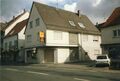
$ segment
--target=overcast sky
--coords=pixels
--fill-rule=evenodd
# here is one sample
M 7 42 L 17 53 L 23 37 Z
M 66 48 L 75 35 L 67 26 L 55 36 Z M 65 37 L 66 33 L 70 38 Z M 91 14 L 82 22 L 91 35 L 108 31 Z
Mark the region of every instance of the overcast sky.
M 97 22 L 100 23 L 105 21 L 108 17 L 109 16 L 110 16 L 112 12 L 116 7 L 120 7 L 120 0 L 0 0 L 0 21 L 4 21 L 2 22 L 9 21 L 11 18 L 12 20 L 12 17 L 17 15 L 21 13 L 24 10 L 22 9 L 27 9 L 25 10 L 30 11 L 32 4 L 33 1 L 41 2 L 41 3 L 56 7 L 60 8 L 74 12 L 77 12 L 77 10 L 80 10 L 82 14 L 83 14 L 87 15 L 94 24 Z

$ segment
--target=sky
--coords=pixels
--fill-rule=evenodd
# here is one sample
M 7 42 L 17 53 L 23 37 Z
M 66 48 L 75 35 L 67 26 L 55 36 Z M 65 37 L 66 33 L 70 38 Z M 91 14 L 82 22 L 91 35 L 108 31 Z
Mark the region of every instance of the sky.
M 116 7 L 120 7 L 120 0 L 0 0 L 0 22 L 7 22 L 12 19 L 12 17 L 17 15 L 21 13 L 22 11 L 23 13 L 23 9 L 27 9 L 25 10 L 30 11 L 33 1 L 39 2 L 45 4 L 59 8 L 73 12 L 77 12 L 77 10 L 80 10 L 80 13 L 85 15 L 88 16 L 91 21 L 95 24 L 96 22 L 101 23 L 106 21 L 106 20 L 111 14 Z

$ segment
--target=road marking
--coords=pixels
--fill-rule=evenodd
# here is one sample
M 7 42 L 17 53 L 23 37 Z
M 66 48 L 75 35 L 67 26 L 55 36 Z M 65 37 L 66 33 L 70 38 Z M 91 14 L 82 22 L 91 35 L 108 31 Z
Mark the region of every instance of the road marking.
M 4 70 L 15 71 L 20 71 L 17 69 L 7 68 Z
M 74 77 L 75 80 L 84 81 L 91 81 L 86 79 L 75 78 Z
M 43 75 L 49 75 L 45 73 L 44 73 L 31 71 L 26 71 L 29 73 L 31 73 Z

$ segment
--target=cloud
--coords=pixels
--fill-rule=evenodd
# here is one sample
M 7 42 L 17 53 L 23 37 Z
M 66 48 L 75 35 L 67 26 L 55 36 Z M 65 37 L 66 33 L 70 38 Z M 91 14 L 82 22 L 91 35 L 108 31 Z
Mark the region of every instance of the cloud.
M 101 2 L 103 0 L 95 0 L 95 4 L 94 2 L 93 5 L 94 7 L 98 6 Z
M 98 0 L 79 0 L 77 3 L 77 9 L 81 10 L 81 14 L 82 13 L 86 15 L 90 18 L 90 21 L 91 19 L 94 24 L 97 22 L 101 23 L 105 21 L 111 14 L 113 10 L 117 7 L 120 7 L 120 0 L 103 0 L 96 2 Z
M 107 17 L 109 17 L 114 9 L 119 6 L 120 8 L 120 0 L 7 0 L 1 0 L 0 6 L 1 6 L 0 14 L 0 18 L 3 22 L 3 20 L 5 21 L 9 21 L 12 17 L 17 15 L 18 14 L 24 9 L 28 10 L 28 12 L 31 8 L 32 4 L 33 1 L 35 1 L 46 4 L 52 6 L 60 8 L 74 12 L 77 10 L 80 10 L 82 14 L 84 14 L 88 16 L 94 24 L 97 22 L 104 22 Z M 57 1 L 58 1 L 58 5 L 57 2 Z
M 77 4 L 75 1 L 74 3 L 70 4 L 66 4 L 64 5 L 64 9 L 70 11 L 75 12 Z

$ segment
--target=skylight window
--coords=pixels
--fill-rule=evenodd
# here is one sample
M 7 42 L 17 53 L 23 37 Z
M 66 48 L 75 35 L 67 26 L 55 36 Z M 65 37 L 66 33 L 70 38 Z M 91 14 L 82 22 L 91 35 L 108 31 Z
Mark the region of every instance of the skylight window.
M 85 25 L 82 23 L 78 22 L 78 24 L 81 28 L 85 28 Z
M 74 22 L 73 21 L 69 21 L 70 25 L 75 26 L 76 26 Z

